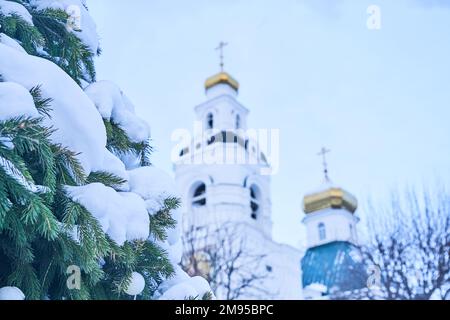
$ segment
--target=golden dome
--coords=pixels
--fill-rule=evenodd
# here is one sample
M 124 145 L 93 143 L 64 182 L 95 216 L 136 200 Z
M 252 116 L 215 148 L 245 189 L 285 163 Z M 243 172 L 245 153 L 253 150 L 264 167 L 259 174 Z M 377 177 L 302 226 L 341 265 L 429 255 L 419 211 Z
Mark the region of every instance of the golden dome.
M 239 90 L 239 85 L 238 81 L 233 78 L 232 76 L 225 72 L 221 72 L 207 79 L 205 83 L 205 88 L 208 89 L 218 84 L 222 83 L 230 85 L 231 87 L 237 91 Z
M 341 188 L 337 187 L 330 186 L 322 191 L 321 191 L 310 194 L 304 197 L 304 212 L 307 214 L 319 211 L 325 209 L 329 208 L 338 209 L 344 208 L 353 213 L 356 211 L 358 204 L 357 199 L 353 195 L 346 191 Z

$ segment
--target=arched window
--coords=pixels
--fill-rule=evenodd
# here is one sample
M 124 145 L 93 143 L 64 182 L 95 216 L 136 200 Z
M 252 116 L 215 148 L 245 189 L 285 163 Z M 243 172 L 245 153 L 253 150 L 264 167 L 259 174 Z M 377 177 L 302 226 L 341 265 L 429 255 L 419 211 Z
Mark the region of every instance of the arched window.
M 205 206 L 206 204 L 206 185 L 203 183 L 201 183 L 195 188 L 192 197 L 192 205 L 195 207 Z
M 326 236 L 326 230 L 325 225 L 324 223 L 320 223 L 318 226 L 319 238 L 321 240 L 325 240 Z
M 239 114 L 237 115 L 236 116 L 236 129 L 240 129 L 241 127 L 241 119 Z
M 187 154 L 189 153 L 189 148 L 187 147 L 183 149 L 180 151 L 180 152 L 179 156 L 182 157 Z
M 254 186 L 253 185 L 250 189 L 250 198 L 251 218 L 255 220 L 257 220 L 260 214 L 260 200 L 261 198 L 260 193 L 258 187 Z
M 212 113 L 209 113 L 206 118 L 206 128 L 209 129 L 213 129 L 214 125 L 214 117 Z

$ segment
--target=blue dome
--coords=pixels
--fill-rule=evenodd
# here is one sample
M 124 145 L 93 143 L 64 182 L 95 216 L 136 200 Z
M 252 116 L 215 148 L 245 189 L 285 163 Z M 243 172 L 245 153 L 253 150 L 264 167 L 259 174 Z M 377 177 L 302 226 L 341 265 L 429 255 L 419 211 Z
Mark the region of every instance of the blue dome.
M 359 248 L 348 242 L 338 241 L 308 249 L 303 258 L 301 263 L 302 269 L 302 280 L 304 288 L 313 284 L 321 284 L 327 287 L 329 293 L 335 291 L 344 291 L 360 289 L 366 287 L 368 277 L 366 268 L 363 262 Z

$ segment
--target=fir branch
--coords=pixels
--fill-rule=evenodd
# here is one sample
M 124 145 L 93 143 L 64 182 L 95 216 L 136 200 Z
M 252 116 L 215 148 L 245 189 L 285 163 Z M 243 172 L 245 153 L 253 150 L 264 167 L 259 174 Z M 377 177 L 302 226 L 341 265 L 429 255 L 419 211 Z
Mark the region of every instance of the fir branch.
M 76 158 L 78 154 L 60 145 L 52 145 L 52 149 L 55 157 L 56 169 L 59 184 L 75 186 L 84 184 L 86 180 L 84 170 L 80 163 Z
M 51 9 L 39 10 L 30 9 L 33 19 L 35 25 L 45 40 L 44 50 L 49 54 L 43 57 L 49 59 L 61 67 L 65 71 L 79 84 L 81 84 L 81 79 L 90 83 L 95 81 L 95 69 L 93 60 L 94 54 L 78 37 L 66 28 L 69 16 L 64 10 Z
M 43 46 L 45 41 L 38 29 L 31 25 L 27 22 L 19 15 L 14 13 L 10 15 L 6 16 L 0 13 L 0 32 L 4 33 L 10 37 L 19 41 L 19 42 L 26 52 L 33 55 L 37 55 L 38 49 Z
M 163 208 L 162 208 L 155 214 L 150 216 L 150 233 L 153 238 L 160 241 L 165 241 L 167 238 L 167 229 L 176 227 L 176 222 L 171 215 L 171 211 L 179 207 L 180 203 L 179 199 L 173 197 L 165 199 Z
M 212 292 L 207 292 L 200 297 L 199 295 L 195 296 L 196 297 L 189 296 L 186 300 L 194 301 L 203 300 L 203 301 L 208 300 L 212 300 L 213 295 Z
M 12 273 L 9 274 L 7 281 L 9 285 L 18 287 L 23 289 L 23 291 L 26 296 L 28 300 L 37 300 L 41 298 L 41 291 L 42 293 L 40 282 L 37 275 L 35 270 L 32 265 L 28 263 L 24 263 L 16 262 L 13 266 Z
M 50 106 L 52 101 L 54 101 L 50 98 L 45 98 L 42 96 L 41 85 L 39 85 L 34 87 L 30 90 L 30 94 L 32 95 L 34 102 L 36 108 L 41 115 L 51 118 L 50 111 L 51 113 L 51 108 Z
M 49 188 L 50 194 L 54 192 L 56 186 L 55 167 L 53 153 L 49 139 L 53 130 L 42 126 L 41 119 L 34 119 L 19 117 L 20 118 L 11 119 L 0 123 L 0 135 L 7 137 L 15 145 L 13 150 L 0 146 L 0 156 L 10 159 L 20 170 L 22 174 L 30 180 L 34 180 L 39 184 Z M 29 173 L 20 168 L 27 166 Z
M 105 185 L 114 189 L 119 189 L 123 184 L 127 182 L 127 181 L 109 172 L 97 171 L 98 172 L 93 172 L 88 176 L 86 180 L 86 184 L 97 183 L 101 183 Z
M 131 153 L 135 155 L 139 159 L 141 166 L 150 166 L 151 164 L 150 157 L 152 152 L 152 148 L 148 142 L 142 142 L 140 143 L 132 142 L 123 129 L 118 125 L 111 121 L 104 119 L 104 123 L 107 135 L 107 147 L 109 151 L 119 156 L 123 156 Z

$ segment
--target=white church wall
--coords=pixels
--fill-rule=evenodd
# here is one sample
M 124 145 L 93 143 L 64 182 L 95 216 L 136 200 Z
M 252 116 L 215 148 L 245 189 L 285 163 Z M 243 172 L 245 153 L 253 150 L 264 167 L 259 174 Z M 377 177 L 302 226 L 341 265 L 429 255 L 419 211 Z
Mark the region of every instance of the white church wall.
M 333 209 L 329 208 L 312 214 L 307 214 L 304 220 L 307 230 L 307 239 L 308 247 L 311 247 L 321 245 L 335 241 L 347 241 L 357 244 L 356 224 L 358 220 L 355 216 L 344 209 Z M 325 239 L 320 239 L 319 225 L 322 223 L 325 227 Z
M 303 253 L 298 249 L 287 245 L 274 242 L 271 238 L 264 235 L 256 230 L 252 226 L 248 225 L 244 227 L 244 233 L 248 240 L 249 251 L 255 251 L 265 256 L 260 263 L 260 269 L 265 270 L 267 275 L 260 285 L 269 293 L 264 299 L 298 300 L 302 298 L 302 283 L 300 263 Z
M 196 114 L 196 120 L 200 122 L 206 123 L 205 120 L 209 113 L 213 114 L 214 118 L 213 125 L 213 129 L 220 130 L 236 130 L 236 115 L 240 115 L 240 129 L 247 129 L 247 116 L 249 112 L 248 109 L 243 106 L 236 100 L 235 100 L 233 95 L 224 94 L 216 96 L 211 100 L 199 105 L 195 108 Z M 207 130 L 207 125 L 203 127 Z

